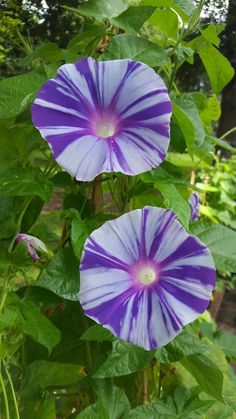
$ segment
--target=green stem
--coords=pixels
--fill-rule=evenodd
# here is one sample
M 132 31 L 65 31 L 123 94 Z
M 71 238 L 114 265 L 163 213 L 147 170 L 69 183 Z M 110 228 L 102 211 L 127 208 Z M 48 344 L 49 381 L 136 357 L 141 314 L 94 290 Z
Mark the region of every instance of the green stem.
M 174 68 L 172 72 L 168 88 L 169 92 L 170 91 L 172 86 L 174 82 L 175 77 L 177 70 L 177 57 L 175 54 L 174 59 Z
M 4 305 L 7 295 L 8 288 L 9 278 L 7 275 L 4 280 L 3 286 L 1 294 L 0 305 L 0 313 L 2 312 Z
M 16 395 L 14 388 L 14 387 L 10 374 L 7 368 L 6 362 L 3 359 L 2 361 L 5 371 L 7 377 L 9 382 L 12 394 L 15 410 L 16 414 L 16 418 L 19 419 L 20 419 L 20 417 Z
M 180 43 L 184 38 L 185 33 L 185 29 L 184 26 L 181 30 L 179 37 L 173 48 L 169 54 L 169 58 L 174 54 Z
M 91 371 L 92 367 L 92 356 L 91 351 L 90 344 L 88 340 L 85 340 L 85 345 L 87 358 L 88 366 L 89 371 Z M 88 330 L 89 326 L 88 325 L 87 319 L 83 312 L 82 307 L 80 307 L 81 310 L 82 320 L 85 331 Z
M 110 179 L 108 179 L 108 187 L 112 198 L 111 205 L 112 211 L 113 209 L 113 203 L 115 204 L 118 209 L 119 209 L 119 203 L 116 198 L 115 193 L 116 188 L 117 184 L 117 178 L 115 184 L 113 191 L 112 189 L 111 182 L 110 184 Z M 111 180 L 112 182 L 112 179 Z
M 2 392 L 5 406 L 6 418 L 6 419 L 10 419 L 9 406 L 7 395 L 5 384 L 2 376 L 1 371 L 0 372 L 0 383 L 2 388 Z
M 142 404 L 144 404 L 144 405 L 148 403 L 148 387 L 147 372 L 146 367 L 142 372 Z
M 177 95 L 181 94 L 180 93 L 180 92 L 176 85 L 174 81 L 173 80 L 172 85 L 173 87 Z M 162 70 L 167 76 L 170 80 L 171 78 L 171 76 L 167 69 L 164 67 L 163 66 Z
M 160 398 L 161 394 L 161 364 L 162 363 L 158 362 L 158 366 L 157 370 L 158 376 L 157 391 L 157 398 Z
M 6 275 L 4 279 L 3 285 L 1 293 L 0 302 L 0 313 L 1 315 L 4 305 L 8 290 L 8 286 L 9 282 L 13 275 L 13 274 L 10 267 L 9 267 Z M 1 333 L 0 335 L 0 340 L 1 338 Z
M 13 249 L 17 234 L 19 233 L 22 221 L 23 218 L 28 207 L 33 199 L 33 196 L 32 196 L 26 200 L 23 207 L 21 212 L 17 221 L 16 228 L 16 233 L 11 242 L 9 246 L 8 250 L 9 254 L 12 250 Z
M 151 375 L 153 387 L 153 390 L 155 398 L 158 398 L 158 392 L 156 378 L 156 372 L 157 362 L 155 358 L 153 358 L 153 359 L 150 363 Z
M 232 133 L 236 131 L 236 127 L 234 127 L 232 128 L 223 134 L 220 138 L 222 140 Z
M 93 188 L 92 199 L 94 206 L 94 215 L 96 215 L 98 214 L 100 210 L 101 202 L 102 187 L 101 185 L 102 175 L 98 175 L 95 179 L 94 181 Z

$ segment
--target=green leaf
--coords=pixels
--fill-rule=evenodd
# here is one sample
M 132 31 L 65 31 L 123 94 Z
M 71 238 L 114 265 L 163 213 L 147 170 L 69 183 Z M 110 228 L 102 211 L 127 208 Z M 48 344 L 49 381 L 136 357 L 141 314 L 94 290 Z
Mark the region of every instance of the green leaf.
M 113 348 L 111 353 L 103 364 L 99 368 L 94 375 L 94 378 L 99 378 L 116 377 L 130 374 L 135 372 L 143 368 L 150 362 L 154 355 L 155 351 L 146 351 L 142 348 L 126 343 L 122 341 L 114 341 L 113 344 Z
M 205 128 L 208 133 L 212 133 L 212 128 L 211 123 L 212 121 L 216 121 L 220 118 L 221 112 L 220 104 L 216 95 L 213 95 L 209 97 L 207 97 L 203 94 L 199 92 L 194 92 L 196 93 L 192 93 L 192 98 L 193 98 L 198 109 L 200 113 L 201 118 Z
M 231 152 L 236 152 L 236 148 L 232 147 L 230 144 L 223 140 L 219 138 L 211 136 L 207 136 L 207 137 L 212 143 L 221 147 Z
M 25 233 L 27 233 L 31 228 L 38 218 L 40 214 L 44 204 L 44 202 L 41 197 L 35 196 L 37 197 L 34 197 L 27 209 L 23 217 L 21 225 L 21 230 Z
M 191 15 L 196 11 L 196 7 L 193 2 L 192 0 L 142 0 L 141 5 L 151 6 L 156 7 L 169 7 L 173 9 L 180 15 L 183 20 L 188 20 Z
M 209 409 L 216 402 L 212 400 L 203 400 L 199 399 L 199 389 L 194 387 L 190 389 L 186 388 L 182 386 L 176 388 L 174 392 L 174 396 L 173 398 L 176 406 L 177 412 L 177 417 L 184 419 L 199 419 L 200 417 L 204 417 L 204 414 L 208 413 Z
M 233 68 L 227 58 L 222 55 L 213 45 L 206 43 L 203 47 L 199 49 L 199 54 L 202 61 L 208 74 L 211 84 L 213 90 L 215 94 L 219 94 L 222 90 L 230 81 L 233 77 L 235 72 Z
M 223 401 L 222 391 L 223 389 L 223 374 L 216 364 L 212 362 L 209 358 L 204 355 L 199 354 L 197 355 L 192 355 L 187 357 L 180 362 L 196 380 L 197 382 L 205 392 L 220 401 Z
M 76 217 L 72 220 L 71 227 L 71 234 L 72 246 L 76 257 L 80 260 L 84 245 L 85 241 L 87 238 L 89 234 L 87 230 L 87 228 L 84 222 L 80 217 L 79 213 L 77 213 Z
M 60 332 L 46 316 L 41 313 L 34 305 L 28 302 L 22 301 L 19 304 L 20 310 L 24 319 L 24 323 L 22 325 L 22 329 L 25 333 L 29 335 L 37 342 L 38 342 L 47 348 L 50 353 L 53 348 L 57 345 L 60 340 Z
M 131 411 L 125 415 L 124 419 L 140 419 L 144 418 L 151 419 L 197 419 L 205 417 L 204 414 L 208 413 L 209 409 L 215 402 L 214 400 L 200 400 L 199 397 L 198 392 L 195 388 L 191 389 L 188 389 L 182 386 L 180 387 L 176 387 L 173 396 L 169 396 L 161 400 L 154 401 L 148 404 L 143 406 L 139 406 Z
M 17 214 L 17 208 L 19 204 L 17 201 L 20 198 L 16 198 L 7 196 L 0 196 L 0 223 L 1 227 L 0 232 L 0 238 L 1 240 L 13 236 L 16 230 Z
M 116 26 L 132 33 L 135 33 L 139 31 L 143 25 L 149 18 L 153 13 L 155 11 L 155 7 L 148 7 L 131 6 L 121 14 L 117 17 L 111 20 L 112 24 Z
M 32 411 L 33 413 L 33 418 L 36 419 L 55 419 L 56 416 L 55 401 L 54 397 L 48 392 L 44 392 L 43 397 L 42 396 L 37 398 L 36 397 L 26 398 L 21 399 L 20 404 L 20 413 L 22 418 L 27 419 L 32 419 Z
M 64 387 L 64 386 L 76 383 L 80 380 L 86 375 L 82 366 L 73 364 L 66 364 L 62 363 L 50 362 L 43 360 L 38 360 L 30 364 L 26 369 L 25 374 L 22 379 L 21 384 L 21 393 L 23 396 L 37 393 L 41 388 L 46 389 L 52 387 Z
M 188 203 L 181 195 L 175 185 L 171 183 L 167 180 L 161 179 L 156 179 L 155 184 L 157 188 L 162 194 L 164 198 L 164 204 L 166 208 L 170 208 L 178 217 L 184 226 L 188 229 L 190 213 L 190 208 Z
M 152 67 L 159 67 L 165 65 L 167 61 L 167 54 L 164 48 L 159 46 L 152 42 L 140 37 L 131 36 L 122 34 L 123 35 L 116 35 L 111 39 L 102 56 L 103 60 L 121 59 L 128 58 L 138 61 L 141 61 L 148 65 Z
M 28 65 L 34 60 L 38 58 L 42 59 L 46 62 L 57 62 L 64 59 L 63 51 L 62 51 L 56 43 L 50 42 L 48 41 L 43 43 L 32 52 L 18 62 L 18 65 L 22 66 L 26 66 Z
M 162 400 L 154 401 L 146 405 L 139 406 L 133 409 L 128 413 L 124 416 L 124 419 L 176 419 L 177 417 L 176 409 L 173 401 L 171 397 L 165 401 Z
M 110 19 L 119 15 L 127 9 L 127 4 L 122 0 L 89 0 L 77 9 L 69 7 L 64 7 L 67 9 L 79 14 L 97 19 L 99 22 L 107 18 Z
M 235 419 L 235 415 L 231 407 L 226 405 L 221 402 L 215 402 L 211 409 L 209 411 L 209 417 L 213 418 L 222 419 Z
M 87 25 L 82 32 L 77 35 L 73 38 L 71 39 L 67 46 L 67 50 L 73 53 L 82 52 L 87 46 L 89 42 L 94 42 L 97 40 L 102 39 L 105 34 L 105 29 L 104 25 Z
M 173 101 L 173 116 L 176 121 L 178 124 L 183 134 L 188 150 L 189 155 L 193 158 L 193 153 L 195 141 L 195 135 L 194 128 L 193 124 L 184 110 L 175 103 Z
M 30 167 L 25 169 L 21 168 L 13 168 L 6 171 L 0 173 L 0 194 L 10 196 L 28 196 L 37 195 L 45 201 L 49 201 L 52 187 L 52 183 L 45 178 L 41 170 L 37 168 Z
M 164 8 L 166 9 L 159 9 L 153 13 L 149 20 L 148 21 L 150 24 L 155 26 L 163 35 L 165 39 L 172 39 L 176 40 L 178 37 L 178 28 L 179 24 L 177 15 L 174 11 L 169 8 Z
M 214 338 L 214 343 L 218 345 L 222 350 L 227 357 L 232 359 L 236 360 L 236 336 L 232 334 L 228 333 L 220 333 L 219 337 L 215 339 Z
M 25 74 L 4 79 L 0 81 L 0 119 L 4 119 L 14 117 L 23 111 L 32 101 L 36 93 L 40 87 L 44 82 L 46 80 L 46 76 L 37 72 L 38 71 L 32 71 L 32 72 Z
M 79 284 L 79 265 L 78 261 L 73 252 L 71 248 L 66 248 L 61 250 L 55 255 L 41 275 L 36 284 L 36 285 L 50 290 L 59 296 L 71 300 L 78 300 Z
M 31 126 L 26 128 L 13 126 L 14 127 L 8 128 L 1 127 L 0 144 L 1 151 L 0 158 L 0 170 L 5 170 L 11 167 L 19 165 L 19 162 L 23 162 L 27 159 L 30 154 L 34 149 L 38 148 L 42 141 L 39 133 Z
M 122 418 L 126 411 L 129 409 L 130 405 L 126 395 L 125 395 L 124 391 L 116 387 L 112 387 L 107 382 L 103 385 L 99 384 L 98 393 L 98 398 L 95 404 L 88 407 L 77 416 L 76 419 L 102 419 L 100 418 L 107 419 L 118 419 Z
M 218 269 L 231 272 L 236 272 L 236 232 L 224 226 L 217 224 L 211 224 L 203 222 L 196 222 L 191 224 L 190 230 L 192 234 L 196 235 L 200 240 L 208 246 L 211 251 L 213 258 L 217 268 Z
M 81 337 L 80 339 L 83 340 L 95 341 L 99 342 L 108 341 L 113 341 L 116 339 L 112 333 L 101 325 L 93 325 L 85 331 L 85 332 Z
M 60 333 L 58 329 L 48 320 L 46 316 L 41 313 L 36 306 L 31 303 L 27 301 L 21 300 L 15 297 L 13 301 L 6 305 L 5 310 L 0 323 L 0 330 L 9 329 L 15 327 L 26 334 L 32 337 L 32 339 L 44 346 L 51 352 L 53 348 L 57 345 L 60 340 Z
M 223 30 L 224 29 L 224 25 L 221 25 L 221 28 L 216 27 L 220 25 L 208 24 L 207 27 L 200 29 L 200 31 L 203 37 L 212 44 L 213 44 L 218 47 L 221 41 L 218 35 L 221 31 L 221 29 Z
M 193 126 L 194 130 L 194 137 L 192 141 L 190 141 L 190 149 L 191 153 L 192 151 L 193 144 L 196 144 L 196 146 L 200 146 L 204 141 L 205 137 L 205 132 L 200 116 L 198 109 L 193 98 L 191 94 L 187 93 L 186 93 L 175 97 L 174 101 L 177 106 L 182 110 L 191 122 Z M 184 134 L 184 130 L 185 126 L 181 126 L 181 123 L 180 125 Z M 189 139 L 188 135 L 186 135 L 185 138 Z M 187 125 L 187 133 L 188 131 L 188 123 Z M 175 115 L 175 110 L 174 112 L 174 117 Z M 187 145 L 188 147 L 188 143 L 186 143 Z
M 194 51 L 193 49 L 189 47 L 187 42 L 182 41 L 178 46 L 176 51 L 177 57 L 177 68 L 181 68 L 179 67 L 186 61 L 191 64 L 193 64 L 194 58 Z
M 33 261 L 31 256 L 30 255 L 26 245 L 24 242 L 19 242 L 16 246 L 14 250 L 10 253 L 8 258 L 10 263 L 15 269 L 19 269 L 32 265 Z
M 209 348 L 206 344 L 196 337 L 187 331 L 185 330 L 176 336 L 174 340 L 169 343 L 164 347 L 157 350 L 155 355 L 158 360 L 163 363 L 169 363 L 178 361 L 188 356 L 195 354 L 202 353 L 206 352 Z
M 93 212 L 93 206 L 91 200 L 90 200 L 84 195 L 80 192 L 79 191 L 75 193 L 70 193 L 64 197 L 63 202 L 63 209 L 74 209 L 78 210 L 78 211 L 75 216 L 73 213 L 73 218 L 75 218 L 79 212 L 82 214 L 86 214 L 86 219 L 88 216 L 88 218 L 92 216 Z

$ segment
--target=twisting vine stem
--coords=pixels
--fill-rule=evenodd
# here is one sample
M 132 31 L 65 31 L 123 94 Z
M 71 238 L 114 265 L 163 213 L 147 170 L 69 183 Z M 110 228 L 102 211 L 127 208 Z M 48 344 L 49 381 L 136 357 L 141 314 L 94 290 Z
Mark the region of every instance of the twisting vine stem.
M 16 395 L 10 373 L 9 373 L 6 362 L 3 359 L 2 361 L 5 371 L 7 377 L 9 382 L 12 394 L 15 410 L 16 415 L 16 419 L 20 419 L 20 416 L 18 406 Z
M 142 398 L 142 404 L 144 404 L 144 405 L 148 403 L 148 385 L 147 372 L 146 367 L 142 372 L 142 394 L 141 392 Z
M 98 175 L 95 179 L 94 182 L 92 196 L 92 201 L 94 205 L 94 214 L 96 215 L 99 213 L 101 204 L 101 199 L 102 187 L 101 185 L 102 175 Z
M 6 419 L 10 419 L 9 406 L 7 394 L 5 385 L 2 375 L 2 367 L 0 370 L 0 383 L 2 388 L 2 392 L 5 406 Z

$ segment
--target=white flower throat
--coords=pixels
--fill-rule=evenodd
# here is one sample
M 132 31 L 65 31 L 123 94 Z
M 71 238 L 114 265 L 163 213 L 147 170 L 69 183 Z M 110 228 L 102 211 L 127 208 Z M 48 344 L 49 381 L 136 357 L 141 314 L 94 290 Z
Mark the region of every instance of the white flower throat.
M 156 273 L 153 268 L 148 267 L 144 267 L 139 270 L 137 274 L 137 278 L 139 282 L 145 285 L 149 285 L 155 281 L 156 279 Z
M 113 122 L 105 121 L 99 121 L 96 126 L 96 133 L 99 137 L 106 138 L 107 138 L 114 135 L 116 130 L 115 124 Z

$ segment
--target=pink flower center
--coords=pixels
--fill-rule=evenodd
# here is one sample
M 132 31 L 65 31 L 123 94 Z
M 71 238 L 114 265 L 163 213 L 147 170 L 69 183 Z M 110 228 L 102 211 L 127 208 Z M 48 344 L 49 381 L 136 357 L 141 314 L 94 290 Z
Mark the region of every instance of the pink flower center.
M 118 129 L 118 118 L 110 111 L 104 111 L 100 114 L 95 114 L 93 120 L 92 125 L 92 129 L 95 135 L 97 136 L 105 139 L 113 136 L 117 133 Z
M 96 133 L 99 137 L 106 138 L 113 136 L 115 134 L 116 130 L 115 124 L 109 121 L 103 120 L 102 120 L 97 124 L 95 129 Z
M 135 263 L 131 268 L 131 276 L 136 283 L 136 284 L 149 286 L 150 285 L 155 282 L 158 278 L 158 269 L 155 263 L 148 261 L 143 261 L 141 262 Z
M 149 267 L 143 267 L 137 271 L 137 279 L 141 284 L 148 285 L 152 284 L 156 279 L 157 276 L 155 270 Z

